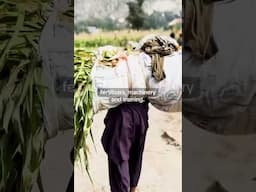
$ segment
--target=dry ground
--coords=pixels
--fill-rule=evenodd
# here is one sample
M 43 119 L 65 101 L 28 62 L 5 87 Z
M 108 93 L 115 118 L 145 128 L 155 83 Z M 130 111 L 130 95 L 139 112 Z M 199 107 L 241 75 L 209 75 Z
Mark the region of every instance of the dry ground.
M 149 114 L 149 127 L 146 141 L 142 172 L 139 186 L 140 192 L 181 192 L 181 151 L 181 112 L 173 113 L 165 113 L 158 110 L 151 106 Z M 107 166 L 107 157 L 102 148 L 100 141 L 101 136 L 104 129 L 103 121 L 106 111 L 103 111 L 95 116 L 93 130 L 97 152 L 91 147 L 90 163 L 90 168 L 94 183 L 94 188 L 91 184 L 84 170 L 78 164 L 75 168 L 75 192 L 110 192 L 109 188 Z

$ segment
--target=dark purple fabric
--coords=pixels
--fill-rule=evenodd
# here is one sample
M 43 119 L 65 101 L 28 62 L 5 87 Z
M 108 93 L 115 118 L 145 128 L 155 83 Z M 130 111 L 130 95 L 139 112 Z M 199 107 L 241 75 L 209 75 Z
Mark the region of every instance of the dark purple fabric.
M 103 147 L 105 151 L 112 160 L 117 164 L 125 160 L 128 160 L 130 155 L 130 150 L 133 144 L 137 146 L 140 141 L 141 143 L 140 138 L 144 138 L 148 127 L 148 103 L 123 103 L 117 107 L 109 110 L 104 121 L 105 125 L 105 129 L 102 137 L 102 141 Z
M 117 164 L 110 159 L 108 160 L 109 174 L 109 180 L 110 184 L 111 192 L 130 192 L 130 180 L 129 169 L 129 165 L 128 161 L 124 161 L 121 163 Z
M 147 130 L 148 126 L 148 103 L 124 103 L 115 108 L 109 110 L 104 121 L 106 127 L 103 134 L 102 139 L 103 148 L 108 155 L 109 161 L 109 173 L 111 189 L 111 192 L 128 192 L 130 187 L 137 186 L 141 171 L 142 159 L 146 135 Z

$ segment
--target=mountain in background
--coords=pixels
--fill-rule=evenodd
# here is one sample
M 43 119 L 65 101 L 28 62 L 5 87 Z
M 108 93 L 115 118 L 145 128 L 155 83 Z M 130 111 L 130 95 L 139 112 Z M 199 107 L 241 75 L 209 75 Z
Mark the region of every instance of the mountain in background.
M 110 18 L 113 20 L 117 20 L 121 22 L 124 22 L 128 14 L 128 7 L 126 3 L 134 0 L 75 0 L 75 23 L 93 18 Z M 145 12 L 150 15 L 151 14 L 155 11 L 162 12 L 172 12 L 175 14 L 180 15 L 182 8 L 182 1 L 180 0 L 145 0 L 143 7 Z

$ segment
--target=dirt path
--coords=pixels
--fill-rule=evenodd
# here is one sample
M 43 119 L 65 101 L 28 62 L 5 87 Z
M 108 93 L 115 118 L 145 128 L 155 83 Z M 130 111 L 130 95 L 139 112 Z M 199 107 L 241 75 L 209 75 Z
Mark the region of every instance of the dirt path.
M 165 113 L 150 107 L 149 117 L 150 125 L 148 132 L 145 149 L 142 172 L 139 186 L 140 192 L 181 192 L 181 165 L 182 161 L 181 152 L 181 113 Z M 110 192 L 109 188 L 108 179 L 107 157 L 103 150 L 100 140 L 104 127 L 103 120 L 107 111 L 103 111 L 95 116 L 93 130 L 97 152 L 91 147 L 90 164 L 90 168 L 94 183 L 94 188 L 91 184 L 84 170 L 77 166 L 75 168 L 75 192 Z

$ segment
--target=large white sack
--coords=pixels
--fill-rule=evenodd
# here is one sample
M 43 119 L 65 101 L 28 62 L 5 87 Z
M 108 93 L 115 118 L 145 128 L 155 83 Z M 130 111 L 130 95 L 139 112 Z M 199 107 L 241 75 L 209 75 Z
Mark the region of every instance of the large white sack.
M 42 58 L 43 62 L 43 77 L 44 83 L 47 88 L 45 91 L 44 100 L 44 117 L 45 127 L 47 131 L 49 139 L 56 136 L 59 130 L 65 130 L 73 128 L 73 67 L 73 48 L 69 45 L 73 43 L 73 35 L 72 23 L 69 21 L 64 19 L 62 20 L 58 17 L 59 13 L 68 8 L 68 5 L 66 1 L 60 2 L 56 1 L 54 5 L 54 10 L 50 14 L 41 34 L 39 45 L 40 47 L 40 54 Z
M 98 111 L 115 107 L 124 102 L 130 102 L 134 101 L 139 102 L 143 102 L 143 98 L 145 97 L 144 93 L 146 89 L 146 80 L 148 75 L 142 59 L 139 54 L 134 54 L 128 56 L 126 61 L 121 59 L 115 67 L 106 66 L 96 61 L 93 67 L 91 74 L 94 94 L 93 99 L 93 107 L 94 113 L 97 113 Z M 110 96 L 105 96 L 101 94 L 103 89 L 106 89 L 106 91 L 116 91 L 114 95 Z M 119 91 L 123 94 L 118 95 Z
M 113 90 L 119 91 L 128 90 L 128 78 L 127 74 L 128 72 L 127 65 L 126 61 L 122 60 L 123 61 L 120 61 L 116 67 L 111 67 L 103 65 L 97 62 L 94 65 L 91 72 L 93 91 L 93 109 L 94 113 L 97 113 L 98 111 L 115 107 L 122 103 L 122 102 L 117 99 L 115 99 L 112 97 L 105 96 L 100 93 L 101 89 L 106 89 L 110 91 L 115 91 Z M 127 92 L 122 93 L 124 94 L 120 94 L 120 97 L 126 97 L 128 96 Z M 117 92 L 115 95 L 118 96 Z
M 131 84 L 130 89 L 132 91 L 138 89 L 144 91 L 147 89 L 147 75 L 148 77 L 147 69 L 142 57 L 141 58 L 141 54 L 132 54 L 134 55 L 129 55 L 127 61 L 129 73 L 128 74 L 130 77 Z M 141 94 L 140 98 L 141 97 L 143 97 L 146 95 Z
M 181 103 L 182 87 L 182 57 L 181 51 L 165 57 L 164 66 L 166 77 L 165 79 L 159 82 L 152 77 L 152 69 L 151 58 L 143 52 L 139 54 L 128 55 L 127 60 L 120 60 L 116 67 L 109 67 L 97 62 L 94 64 L 91 75 L 94 93 L 93 102 L 93 106 L 94 114 L 101 110 L 112 108 L 117 106 L 124 102 L 129 101 L 143 102 L 143 99 L 147 97 L 152 105 L 161 111 L 170 112 L 180 108 Z M 119 91 L 123 93 L 115 98 L 112 96 L 102 96 L 98 91 L 103 89 L 111 91 Z M 147 90 L 157 91 L 157 95 L 152 96 L 145 94 Z M 133 93 L 140 93 L 137 95 L 133 95 Z M 130 100 L 127 100 L 128 96 Z
M 181 107 L 182 87 L 182 55 L 181 51 L 173 54 L 169 56 L 165 56 L 164 59 L 164 71 L 166 75 L 166 78 L 161 81 L 157 81 L 154 77 L 152 77 L 151 66 L 148 67 L 148 74 L 150 74 L 149 78 L 148 79 L 148 88 L 151 89 L 156 89 L 157 91 L 157 95 L 155 96 L 149 96 L 148 98 L 151 104 L 158 109 L 162 111 L 168 112 L 172 112 L 175 111 Z

